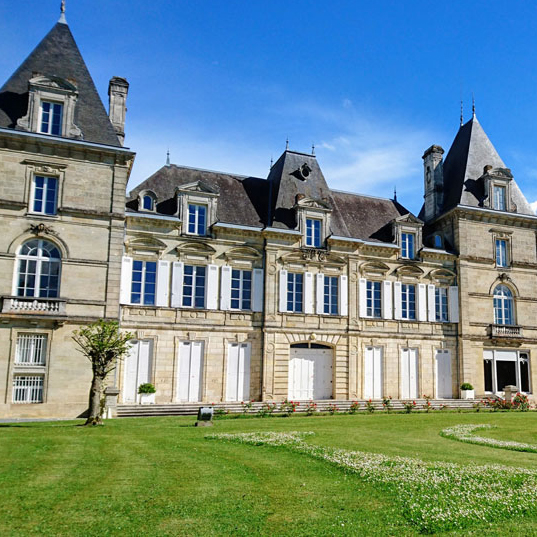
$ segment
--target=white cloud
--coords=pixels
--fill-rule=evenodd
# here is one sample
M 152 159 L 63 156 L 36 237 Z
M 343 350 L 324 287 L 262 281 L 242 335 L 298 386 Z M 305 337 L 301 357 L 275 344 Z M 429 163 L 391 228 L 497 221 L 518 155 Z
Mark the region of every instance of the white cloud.
M 537 201 L 533 201 L 535 202 L 531 202 L 530 205 L 531 209 L 537 214 Z

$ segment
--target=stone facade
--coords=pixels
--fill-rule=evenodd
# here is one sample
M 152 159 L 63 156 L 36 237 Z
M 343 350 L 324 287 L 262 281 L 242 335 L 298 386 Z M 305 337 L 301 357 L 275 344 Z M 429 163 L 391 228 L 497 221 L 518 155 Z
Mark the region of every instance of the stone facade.
M 532 363 L 537 355 L 537 219 L 475 117 L 461 127 L 444 162 L 442 147 L 432 146 L 424 154 L 424 209 L 415 217 L 396 201 L 330 190 L 315 156 L 286 149 L 266 178 L 246 177 L 168 164 L 124 197 L 134 154 L 123 146 L 128 81 L 114 76 L 110 86 L 110 117 L 106 114 L 66 24 L 60 20 L 0 91 L 0 250 L 0 417 L 77 417 L 85 412 L 92 369 L 71 341 L 73 331 L 100 318 L 120 320 L 122 328 L 135 334 L 131 353 L 110 378 L 111 392 L 119 388 L 119 403 L 138 403 L 137 386 L 144 381 L 156 384 L 156 403 L 242 401 L 281 401 L 285 399 L 413 399 L 427 395 L 436 398 L 459 398 L 461 382 L 473 383 L 478 396 L 502 394 L 504 385 L 512 384 L 531 395 L 537 376 Z M 10 104 L 7 94 L 29 99 L 27 108 Z M 68 105 L 68 121 L 53 120 Z M 34 72 L 43 73 L 37 84 Z

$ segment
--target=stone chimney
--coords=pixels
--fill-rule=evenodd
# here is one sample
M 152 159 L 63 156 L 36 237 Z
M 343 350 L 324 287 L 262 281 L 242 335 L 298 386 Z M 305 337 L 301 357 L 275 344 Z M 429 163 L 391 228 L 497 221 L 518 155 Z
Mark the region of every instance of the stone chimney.
M 443 203 L 443 157 L 444 151 L 441 146 L 433 145 L 426 150 L 423 156 L 424 164 L 424 219 L 426 222 L 432 220 L 440 213 Z
M 121 145 L 123 145 L 125 137 L 124 127 L 125 129 L 126 105 L 126 100 L 129 88 L 129 84 L 126 79 L 119 77 L 112 77 L 109 84 L 108 94 L 109 96 L 109 118 L 115 130 Z

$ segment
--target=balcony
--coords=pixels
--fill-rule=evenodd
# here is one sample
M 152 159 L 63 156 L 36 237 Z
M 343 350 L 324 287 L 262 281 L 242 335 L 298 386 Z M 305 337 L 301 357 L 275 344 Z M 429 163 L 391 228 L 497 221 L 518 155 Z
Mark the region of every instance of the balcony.
M 522 331 L 522 327 L 514 325 L 503 325 L 491 324 L 490 327 L 490 337 L 493 339 L 518 339 L 523 337 Z
M 3 298 L 2 308 L 1 312 L 4 313 L 50 315 L 65 315 L 66 307 L 65 309 L 66 301 L 67 300 L 59 298 L 44 298 L 24 297 L 4 296 Z

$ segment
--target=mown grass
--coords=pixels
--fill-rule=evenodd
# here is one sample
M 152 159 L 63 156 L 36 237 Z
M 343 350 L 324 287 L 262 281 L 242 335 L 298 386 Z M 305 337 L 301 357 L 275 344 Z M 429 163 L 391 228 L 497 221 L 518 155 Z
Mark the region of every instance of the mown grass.
M 0 535 L 335 535 L 415 535 L 416 531 L 399 512 L 397 497 L 331 465 L 281 449 L 249 446 L 204 440 L 207 433 L 266 431 L 312 431 L 316 434 L 308 442 L 345 449 L 414 457 L 426 460 L 516 466 L 537 470 L 537 455 L 466 444 L 443 438 L 438 434 L 443 428 L 464 423 L 489 423 L 498 427 L 481 433 L 496 438 L 537 444 L 537 413 L 435 413 L 427 414 L 372 414 L 253 419 L 219 419 L 213 428 L 193 428 L 194 418 L 151 418 L 108 421 L 104 427 L 84 428 L 72 422 L 9 425 L 0 427 Z M 537 518 L 526 517 L 464 531 L 464 535 L 537 535 Z

